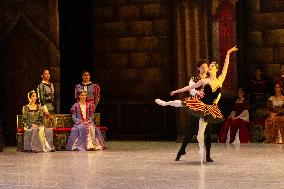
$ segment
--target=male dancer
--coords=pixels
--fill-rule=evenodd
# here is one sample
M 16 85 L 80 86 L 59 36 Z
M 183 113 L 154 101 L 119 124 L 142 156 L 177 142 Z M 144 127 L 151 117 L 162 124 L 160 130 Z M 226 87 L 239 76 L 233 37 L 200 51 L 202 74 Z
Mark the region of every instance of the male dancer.
M 177 154 L 175 161 L 179 161 L 179 160 L 181 156 L 186 154 L 186 152 L 185 150 L 188 143 L 189 143 L 198 127 L 198 124 L 197 124 L 193 126 L 190 126 L 186 129 L 182 145 L 181 145 L 180 149 Z M 189 86 L 194 83 L 196 83 L 201 79 L 207 78 L 208 64 L 207 60 L 202 59 L 198 62 L 197 66 L 199 71 L 199 75 L 195 77 L 191 77 L 190 81 L 189 82 Z M 209 162 L 213 162 L 212 158 L 210 157 L 211 141 L 211 125 L 207 127 L 206 126 L 205 135 L 206 157 L 206 161 Z M 197 90 L 195 89 L 191 89 L 190 91 L 190 95 L 192 96 L 196 96 L 197 98 L 201 98 L 204 96 L 203 87 L 201 87 Z M 173 95 L 180 92 L 177 91 L 175 91 L 171 92 L 171 95 Z
M 83 70 L 82 73 L 82 83 L 76 85 L 75 88 L 75 97 L 79 103 L 79 95 L 81 90 L 83 90 L 87 92 L 87 97 L 86 102 L 90 102 L 91 103 L 96 107 L 98 104 L 100 100 L 100 86 L 97 84 L 93 84 L 90 79 L 91 76 L 89 71 L 87 70 Z
M 44 104 L 47 108 L 49 113 L 53 114 L 54 112 L 55 114 L 54 107 L 54 86 L 50 81 L 50 70 L 48 69 L 43 69 L 41 73 L 42 81 L 39 85 L 38 84 L 37 91 L 38 99 L 41 105 L 44 106 Z

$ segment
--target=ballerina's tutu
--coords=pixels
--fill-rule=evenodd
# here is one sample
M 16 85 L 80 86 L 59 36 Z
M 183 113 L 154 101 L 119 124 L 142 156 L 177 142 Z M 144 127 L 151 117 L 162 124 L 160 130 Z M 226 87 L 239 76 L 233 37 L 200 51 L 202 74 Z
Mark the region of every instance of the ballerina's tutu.
M 222 113 L 216 104 L 208 105 L 201 101 L 200 98 L 196 97 L 188 97 L 190 98 L 186 98 L 183 102 L 182 100 L 182 106 L 187 108 L 187 112 L 188 111 L 195 116 L 203 118 L 205 121 L 213 123 L 219 123 L 223 121 L 224 121 L 224 117 Z

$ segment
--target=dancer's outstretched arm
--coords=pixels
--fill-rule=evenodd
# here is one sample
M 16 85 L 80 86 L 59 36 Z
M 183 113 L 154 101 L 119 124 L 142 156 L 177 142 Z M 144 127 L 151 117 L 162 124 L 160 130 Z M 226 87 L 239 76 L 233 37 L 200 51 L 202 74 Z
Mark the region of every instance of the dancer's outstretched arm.
M 200 87 L 203 86 L 208 83 L 208 78 L 204 79 L 202 79 L 197 82 L 198 83 L 193 83 L 192 85 L 188 86 L 189 88 L 189 90 L 195 89 Z
M 198 94 L 198 91 L 194 89 L 196 88 L 190 88 L 191 84 L 192 85 L 196 83 L 191 79 L 190 78 L 189 85 L 180 89 L 173 91 L 170 92 L 170 95 L 173 96 L 175 94 L 188 91 L 190 92 L 191 96 L 194 96 Z
M 220 81 L 219 85 L 222 86 L 223 83 L 227 74 L 228 66 L 229 66 L 230 56 L 231 53 L 238 50 L 236 46 L 228 50 L 226 56 L 224 64 L 221 75 L 218 77 L 219 83 Z
M 190 90 L 190 86 L 185 86 L 187 87 L 184 87 L 180 89 L 173 91 L 170 92 L 170 95 L 173 96 L 175 94 L 183 92 L 188 91 Z

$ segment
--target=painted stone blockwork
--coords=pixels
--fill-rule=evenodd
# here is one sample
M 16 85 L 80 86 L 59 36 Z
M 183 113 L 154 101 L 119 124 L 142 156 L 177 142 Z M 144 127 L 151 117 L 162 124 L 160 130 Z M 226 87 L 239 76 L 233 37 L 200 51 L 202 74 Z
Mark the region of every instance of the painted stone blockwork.
M 23 105 L 28 103 L 26 95 L 29 90 L 36 89 L 37 85 L 41 82 L 40 74 L 40 70 L 46 67 L 50 67 L 52 77 L 52 81 L 55 85 L 56 91 L 56 108 L 59 112 L 60 100 L 59 101 L 60 88 L 60 70 L 59 57 L 58 20 L 58 15 L 57 0 L 49 0 L 45 1 L 37 0 L 36 1 L 30 0 L 21 1 L 3 0 L 0 7 L 0 44 L 1 51 L 0 55 L 1 67 L 0 71 L 1 83 L 1 88 L 5 88 L 7 92 L 2 92 L 1 97 L 2 101 L 1 106 L 6 107 L 2 114 L 5 119 L 3 119 L 4 130 L 6 139 L 6 144 L 11 145 L 15 144 L 16 122 L 15 115 L 21 113 L 21 109 Z
M 284 43 L 284 0 L 251 0 L 247 1 L 244 1 L 246 5 L 244 11 L 244 23 L 247 28 L 245 35 L 245 44 L 244 62 L 249 68 L 245 71 L 247 76 L 252 76 L 253 71 L 256 66 L 260 66 L 264 69 L 266 77 L 272 82 L 275 77 L 279 72 L 279 65 L 284 63 L 282 50 Z
M 118 0 L 116 1 L 96 1 L 94 4 L 94 11 L 93 15 L 94 25 L 93 29 L 94 35 L 94 58 L 93 66 L 97 81 L 101 83 L 103 100 L 100 109 L 105 112 L 102 117 L 102 121 L 112 124 L 109 128 L 112 135 L 116 137 L 128 135 L 127 136 L 145 137 L 147 135 L 150 137 L 159 137 L 174 136 L 175 128 L 172 128 L 166 123 L 174 121 L 173 112 L 168 113 L 156 106 L 153 102 L 154 98 L 158 97 L 162 98 L 167 97 L 169 92 L 173 87 L 174 81 L 170 82 L 174 77 L 174 64 L 173 62 L 174 54 L 172 42 L 173 36 L 173 9 L 171 1 L 155 0 L 132 0 L 128 1 Z M 164 116 L 168 114 L 169 118 L 164 117 L 155 121 L 155 117 L 160 115 Z M 111 123 L 112 117 L 117 117 L 119 118 Z

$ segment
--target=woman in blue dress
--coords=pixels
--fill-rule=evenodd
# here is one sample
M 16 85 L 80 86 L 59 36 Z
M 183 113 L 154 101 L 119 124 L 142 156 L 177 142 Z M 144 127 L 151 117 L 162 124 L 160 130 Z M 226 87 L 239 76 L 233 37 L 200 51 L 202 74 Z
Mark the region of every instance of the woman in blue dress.
M 87 94 L 85 90 L 81 90 L 79 93 L 79 102 L 75 103 L 72 107 L 71 110 L 72 118 L 74 122 L 74 125 L 71 131 L 67 146 L 67 150 L 72 151 L 98 150 L 102 150 L 106 148 L 104 139 L 99 129 L 95 127 L 95 125 L 92 119 L 92 116 L 94 112 L 95 108 L 94 104 L 86 101 Z

